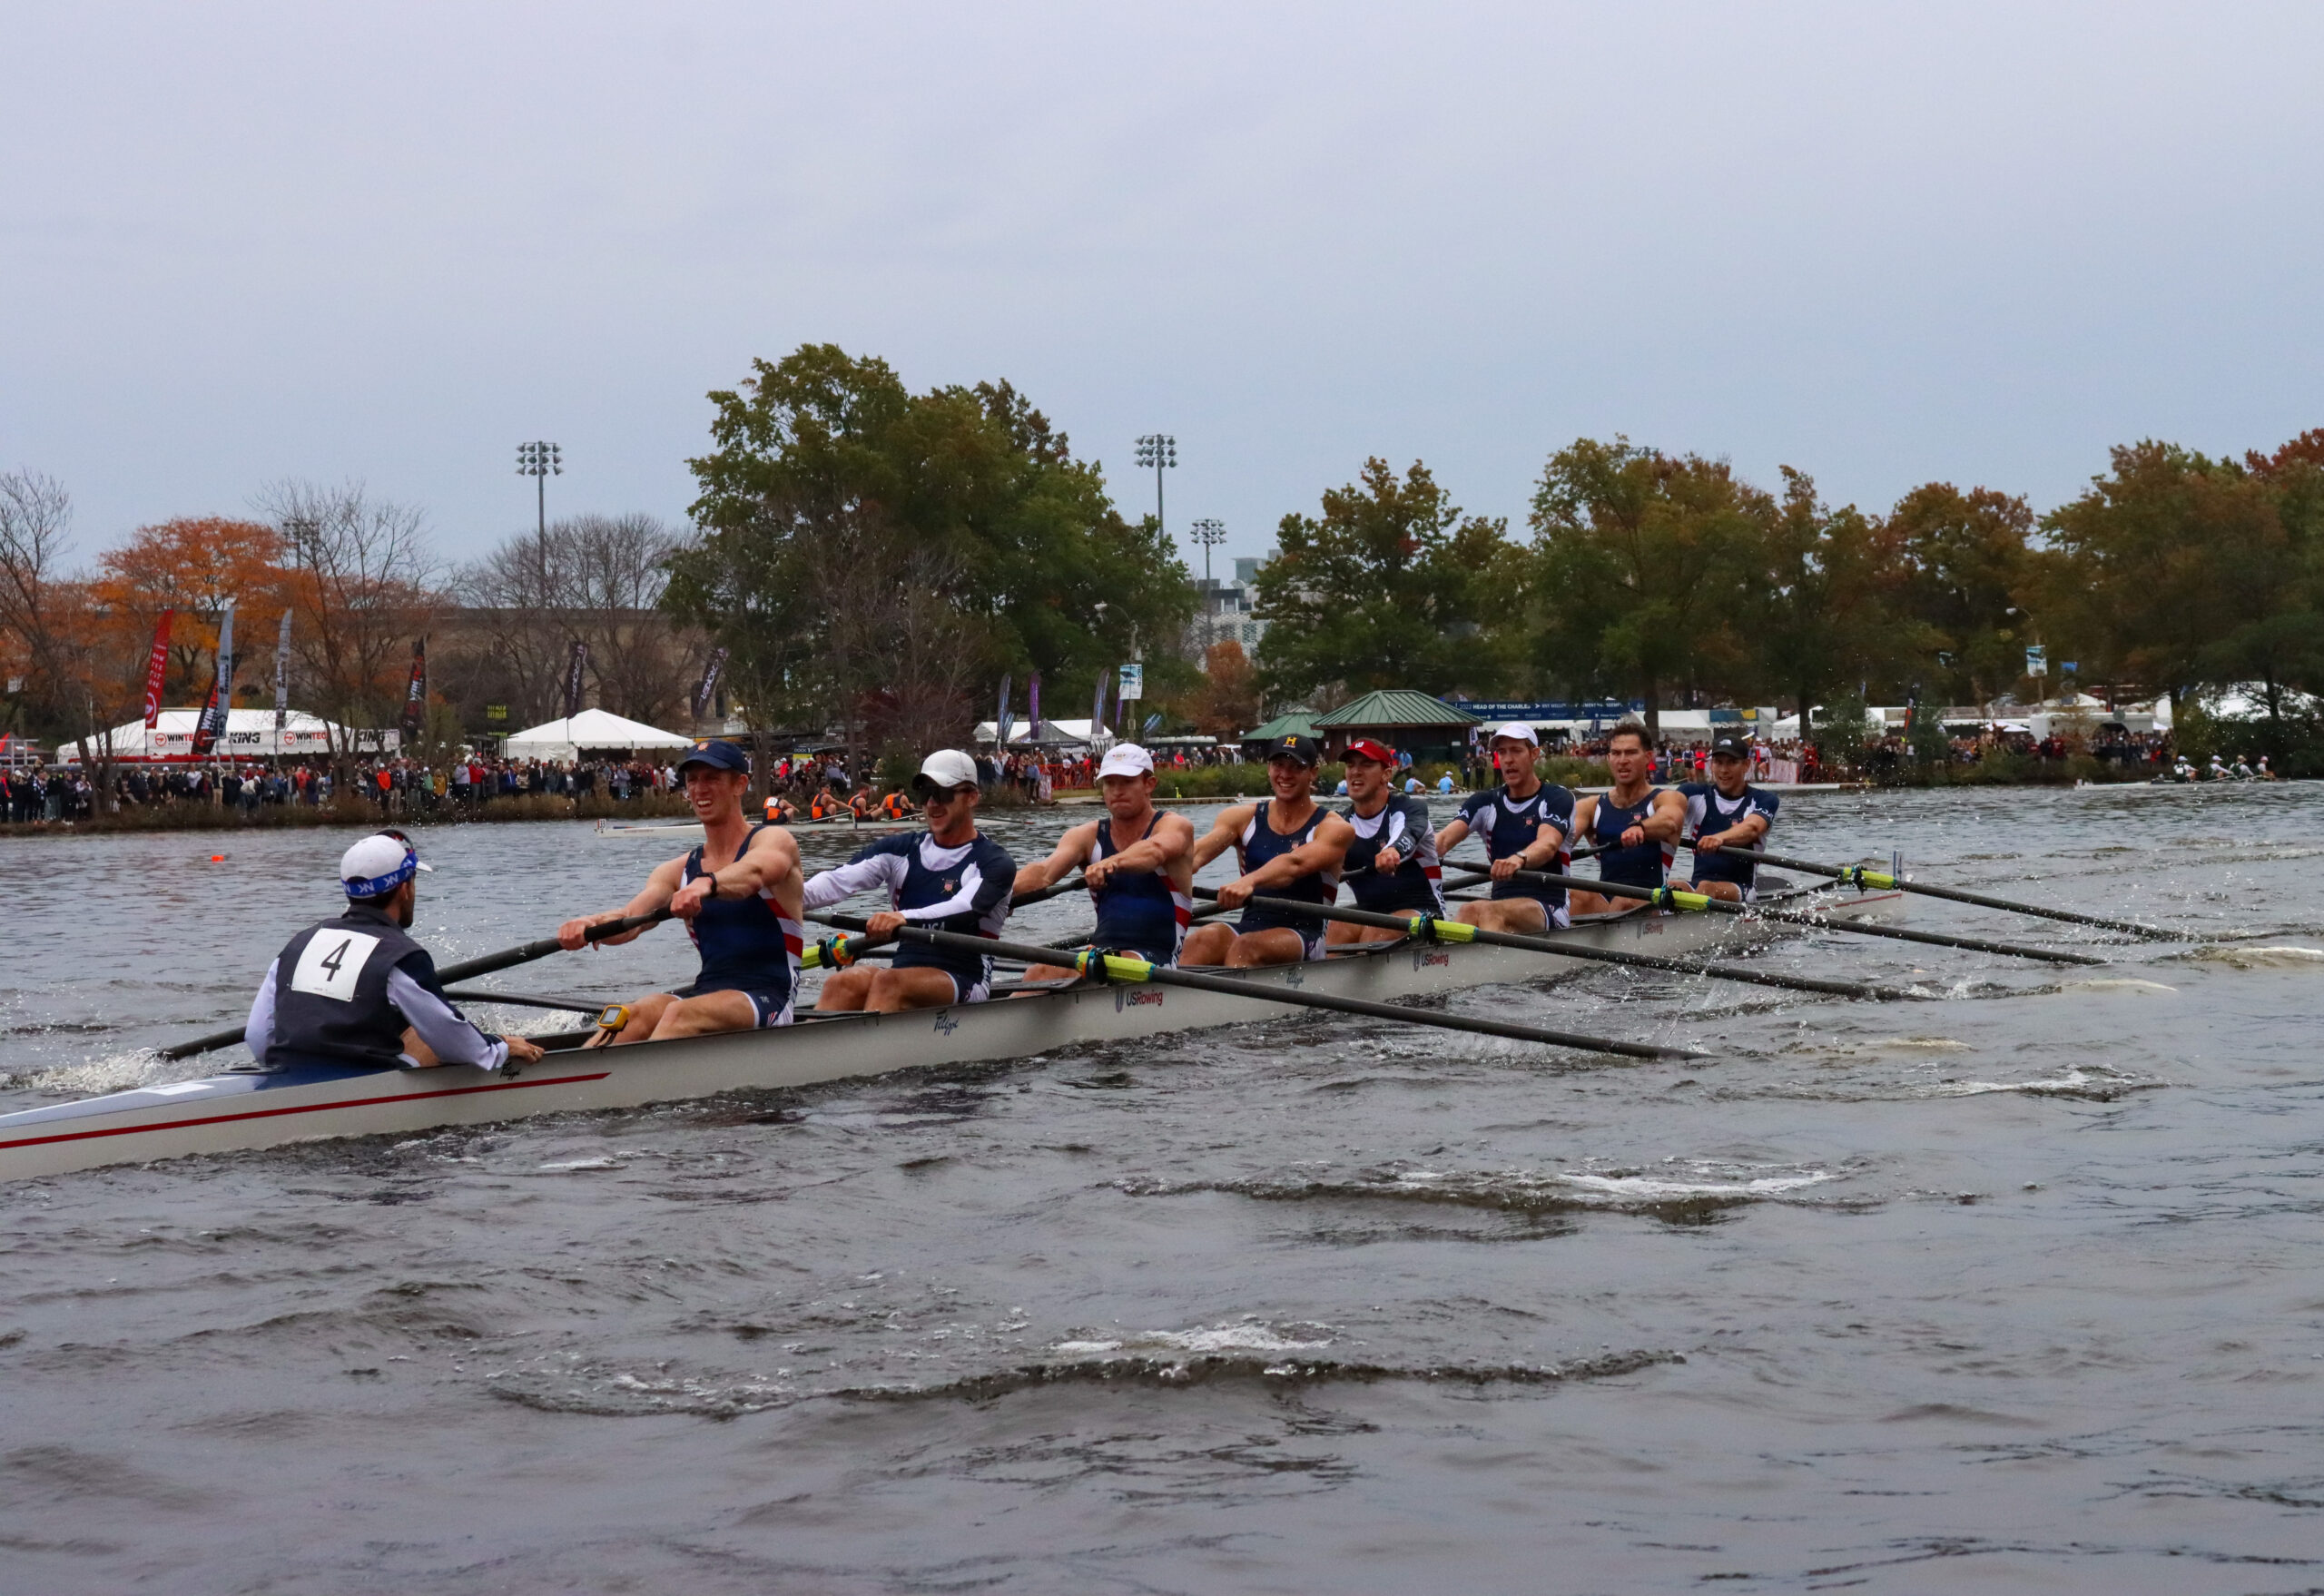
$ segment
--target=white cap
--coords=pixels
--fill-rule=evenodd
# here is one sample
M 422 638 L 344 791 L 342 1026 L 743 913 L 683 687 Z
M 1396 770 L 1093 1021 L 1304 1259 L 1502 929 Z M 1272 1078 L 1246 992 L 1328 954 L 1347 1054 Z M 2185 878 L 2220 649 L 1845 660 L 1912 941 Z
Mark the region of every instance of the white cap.
M 1147 751 L 1134 744 L 1116 744 L 1104 756 L 1097 774 L 1101 778 L 1108 776 L 1136 776 L 1153 773 L 1153 760 Z
M 976 763 L 966 754 L 958 750 L 946 749 L 934 752 L 924 760 L 914 784 L 948 789 L 964 785 L 980 788 L 980 780 Z
M 350 900 L 383 896 L 412 879 L 416 872 L 432 868 L 419 862 L 415 849 L 407 842 L 380 832 L 359 840 L 343 853 L 340 868 L 340 877 Z
M 1496 727 L 1491 734 L 1492 739 L 1508 738 L 1516 740 L 1531 744 L 1538 745 L 1538 737 L 1534 728 L 1530 724 L 1512 721 Z

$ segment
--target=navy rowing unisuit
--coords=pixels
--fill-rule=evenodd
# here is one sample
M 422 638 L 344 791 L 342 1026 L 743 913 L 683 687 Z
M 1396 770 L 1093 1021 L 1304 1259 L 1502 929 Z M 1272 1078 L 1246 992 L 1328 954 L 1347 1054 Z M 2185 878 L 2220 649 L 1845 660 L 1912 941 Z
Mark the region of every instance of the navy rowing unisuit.
M 1688 803 L 1687 831 L 1691 838 L 1725 832 L 1756 813 L 1765 817 L 1771 832 L 1780 802 L 1777 795 L 1748 783 L 1740 796 L 1729 800 L 1709 781 L 1680 783 L 1677 789 Z M 1753 896 L 1757 863 L 1719 851 L 1699 852 L 1694 857 L 1693 882 L 1727 882 L 1737 885 L 1748 901 Z
M 1132 952 L 1153 963 L 1174 966 L 1192 914 L 1192 901 L 1166 871 L 1113 874 L 1105 887 L 1093 892 L 1098 922 L 1089 945 L 1109 951 Z M 1113 839 L 1111 816 L 1097 823 L 1089 860 L 1092 864 L 1149 837 L 1164 814 L 1157 811 L 1139 837 L 1118 846 Z
M 1356 834 L 1344 858 L 1342 872 L 1360 909 L 1385 913 L 1418 911 L 1437 916 L 1445 913 L 1440 885 L 1442 871 L 1425 803 L 1417 797 L 1391 795 L 1379 812 L 1366 818 L 1351 803 L 1340 812 Z M 1381 851 L 1393 848 L 1401 857 L 1397 870 L 1382 876 L 1371 868 Z
M 730 990 L 742 993 L 752 1000 L 759 1029 L 790 1024 L 799 981 L 804 929 L 801 922 L 783 916 L 770 890 L 741 901 L 712 897 L 685 925 L 703 962 L 693 990 L 694 995 Z M 689 852 L 682 868 L 682 884 L 704 875 L 703 844 Z M 740 852 L 745 854 L 764 825 L 752 827 Z
M 1489 860 L 1496 861 L 1520 853 L 1537 841 L 1541 823 L 1554 825 L 1562 838 L 1556 863 L 1542 873 L 1566 873 L 1570 862 L 1566 844 L 1571 839 L 1575 803 L 1571 791 L 1561 785 L 1544 783 L 1527 798 L 1515 798 L 1504 784 L 1472 794 L 1463 803 L 1459 814 L 1472 833 L 1482 837 Z M 1490 895 L 1493 900 L 1531 899 L 1542 902 L 1554 923 L 1567 904 L 1565 889 L 1513 880 L 1493 883 Z
M 891 910 L 918 926 L 960 934 L 997 939 L 1008 917 L 1016 866 L 1008 852 L 982 833 L 954 848 L 940 847 L 931 832 L 885 836 L 862 849 L 846 864 L 820 873 L 807 882 L 803 897 L 807 908 L 825 908 L 855 893 L 883 885 L 889 890 Z M 990 990 L 991 959 L 908 941 L 899 946 L 891 962 L 891 969 L 931 968 L 943 970 L 953 979 L 956 1001 L 981 1001 Z
M 1607 882 L 1658 889 L 1666 884 L 1667 872 L 1675 853 L 1675 846 L 1650 839 L 1630 847 L 1620 846 L 1621 834 L 1630 827 L 1643 825 L 1651 816 L 1655 800 L 1664 789 L 1650 787 L 1647 793 L 1630 805 L 1614 804 L 1610 793 L 1597 795 L 1590 841 L 1602 849 L 1598 857 L 1600 879 Z
M 1298 829 L 1287 833 L 1276 831 L 1271 823 L 1272 800 L 1262 800 L 1236 842 L 1242 874 L 1249 874 L 1276 858 L 1291 853 L 1310 841 L 1325 811 L 1318 804 Z M 1254 906 L 1246 906 L 1236 927 L 1241 934 L 1278 928 L 1297 931 L 1306 944 L 1305 957 L 1312 960 L 1324 957 L 1324 921 Z M 1335 896 L 1336 871 L 1305 872 L 1290 882 L 1267 888 L 1264 896 L 1325 905 Z

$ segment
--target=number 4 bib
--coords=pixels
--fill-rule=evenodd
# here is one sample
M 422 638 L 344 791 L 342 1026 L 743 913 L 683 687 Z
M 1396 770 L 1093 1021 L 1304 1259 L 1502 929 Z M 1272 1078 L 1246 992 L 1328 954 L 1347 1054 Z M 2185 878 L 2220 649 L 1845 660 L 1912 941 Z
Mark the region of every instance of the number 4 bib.
M 357 932 L 326 929 L 311 937 L 297 965 L 291 982 L 292 990 L 346 1002 L 354 999 L 360 972 L 380 941 L 378 937 Z

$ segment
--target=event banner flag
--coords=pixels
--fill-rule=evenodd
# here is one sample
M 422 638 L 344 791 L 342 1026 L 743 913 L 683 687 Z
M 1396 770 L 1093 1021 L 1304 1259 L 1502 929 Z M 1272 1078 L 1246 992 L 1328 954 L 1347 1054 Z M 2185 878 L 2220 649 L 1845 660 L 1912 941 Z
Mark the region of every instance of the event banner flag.
M 425 721 L 427 693 L 425 638 L 415 640 L 400 728 L 407 742 L 418 734 Z
M 577 714 L 581 709 L 589 650 L 586 641 L 576 639 L 571 645 L 565 693 L 565 718 L 569 719 Z
M 1142 661 L 1122 664 L 1118 669 L 1118 691 L 1116 696 L 1118 704 L 1124 704 L 1143 699 L 1143 671 Z
M 995 714 L 995 748 L 1005 749 L 1013 728 L 1010 723 L 1010 704 L 1013 683 L 1013 675 L 1005 672 L 1000 683 Z
M 293 612 L 286 606 L 280 620 L 275 666 L 275 730 L 279 750 L 287 718 L 289 693 L 290 645 Z
M 1038 671 L 1030 675 L 1029 682 L 1029 722 L 1034 736 L 1039 737 L 1040 734 L 1040 676 Z
M 214 678 L 197 719 L 190 751 L 192 757 L 198 759 L 208 755 L 217 741 L 223 723 L 219 685 Z
M 173 622 L 174 608 L 164 608 L 159 616 L 150 655 L 143 702 L 143 720 L 149 733 L 156 726 L 163 689 L 169 642 Z
M 707 660 L 704 672 L 694 696 L 693 714 L 698 719 L 706 716 L 713 705 L 723 669 L 729 656 L 729 650 L 722 645 L 713 650 Z
M 1101 668 L 1098 674 L 1093 701 L 1091 719 L 1091 733 L 1094 737 L 1105 721 L 1108 689 L 1113 679 L 1113 672 Z
M 233 674 L 233 624 L 235 601 L 230 597 L 224 602 L 220 622 L 216 675 L 202 715 L 195 751 L 198 755 L 204 754 L 224 738 L 231 707 Z

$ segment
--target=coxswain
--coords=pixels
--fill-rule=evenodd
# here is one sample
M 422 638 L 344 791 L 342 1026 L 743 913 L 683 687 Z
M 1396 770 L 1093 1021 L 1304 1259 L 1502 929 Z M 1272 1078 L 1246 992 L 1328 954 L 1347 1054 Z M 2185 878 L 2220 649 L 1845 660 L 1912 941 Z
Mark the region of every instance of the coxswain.
M 1445 915 L 1436 838 L 1423 799 L 1414 795 L 1418 783 L 1408 780 L 1404 794 L 1393 793 L 1397 755 L 1374 739 L 1351 742 L 1343 754 L 1349 803 L 1340 813 L 1354 835 L 1343 859 L 1342 880 L 1352 890 L 1358 909 L 1375 913 L 1439 917 Z M 1332 921 L 1327 927 L 1326 944 L 1394 941 L 1405 932 Z
M 1598 848 L 1599 877 L 1607 882 L 1647 888 L 1661 889 L 1685 820 L 1686 803 L 1676 790 L 1651 784 L 1654 759 L 1643 724 L 1625 721 L 1610 735 L 1606 759 L 1614 782 L 1608 793 L 1582 797 L 1576 805 L 1574 834 Z M 1573 892 L 1570 911 L 1576 917 L 1635 908 L 1637 901 L 1580 890 Z
M 770 791 L 763 803 L 764 823 L 787 825 L 796 821 L 798 814 L 797 809 L 788 799 L 778 793 Z
M 1713 742 L 1709 753 L 1710 780 L 1680 783 L 1677 790 L 1685 803 L 1687 829 L 1693 838 L 1693 882 L 1677 883 L 1700 894 L 1730 901 L 1754 901 L 1756 862 L 1723 852 L 1724 848 L 1758 848 L 1770 831 L 1780 803 L 1777 795 L 1748 783 L 1751 749 L 1748 739 L 1723 734 Z
M 809 909 L 828 908 L 858 892 L 885 888 L 890 907 L 869 917 L 869 935 L 886 940 L 906 926 L 997 939 L 1008 916 L 1017 867 L 1006 850 L 977 831 L 975 823 L 980 791 L 976 764 L 966 753 L 947 749 L 928 755 L 913 783 L 927 823 L 924 831 L 887 835 L 860 850 L 847 864 L 818 873 L 805 884 L 804 902 Z M 852 968 L 833 971 L 821 988 L 818 1010 L 889 1012 L 983 1000 L 990 990 L 990 958 L 907 940 L 898 945 L 886 969 Z
M 1483 839 L 1492 882 L 1488 898 L 1459 904 L 1458 920 L 1498 933 L 1535 934 L 1571 923 L 1564 889 L 1515 879 L 1519 872 L 1564 873 L 1566 840 L 1573 826 L 1574 796 L 1565 786 L 1542 783 L 1538 773 L 1539 744 L 1531 724 L 1512 721 L 1495 729 L 1488 748 L 1502 779 L 1497 787 L 1472 794 L 1437 838 L 1439 853 L 1446 856 L 1472 832 Z
M 407 934 L 414 920 L 417 873 L 428 869 L 402 837 L 379 833 L 359 840 L 343 853 L 339 871 L 347 904 L 343 914 L 302 930 L 271 963 L 249 1013 L 243 1039 L 256 1060 L 270 1070 L 306 1068 L 363 1069 L 468 1065 L 489 1070 L 540 1059 L 543 1049 L 522 1036 L 489 1037 L 468 1021 L 446 996 L 429 953 Z
M 1019 870 L 1012 888 L 1015 898 L 1051 886 L 1079 869 L 1093 902 L 1098 922 L 1085 946 L 1097 951 L 1131 955 L 1156 965 L 1175 965 L 1191 919 L 1194 833 L 1192 822 L 1177 813 L 1154 808 L 1157 780 L 1151 757 L 1140 745 L 1124 743 L 1109 748 L 1098 768 L 1098 781 L 1107 816 L 1068 829 L 1050 856 Z M 1028 983 L 1067 979 L 1077 973 L 1067 966 L 1034 965 L 1025 972 Z
M 1193 864 L 1196 872 L 1230 849 L 1236 850 L 1243 874 L 1219 888 L 1217 901 L 1224 909 L 1244 909 L 1238 925 L 1206 924 L 1189 932 L 1181 952 L 1181 962 L 1245 968 L 1321 960 L 1326 947 L 1324 920 L 1247 903 L 1256 895 L 1327 905 L 1334 896 L 1338 868 L 1354 835 L 1347 822 L 1317 805 L 1313 789 L 1320 752 L 1313 738 L 1294 733 L 1275 739 L 1265 753 L 1272 798 L 1225 808 L 1195 847 Z
M 586 946 L 588 929 L 607 921 L 652 913 L 665 907 L 684 923 L 701 958 L 700 972 L 684 994 L 657 991 L 604 1010 L 591 1047 L 775 1027 L 792 1022 L 804 937 L 801 918 L 801 870 L 796 842 L 783 826 L 750 823 L 742 806 L 751 782 L 749 759 L 739 746 L 724 739 L 699 740 L 678 766 L 686 798 L 703 825 L 704 841 L 685 854 L 655 866 L 644 888 L 624 908 L 567 921 L 559 928 L 558 941 L 569 951 Z M 606 937 L 594 945 L 603 948 L 635 940 L 649 926 Z

